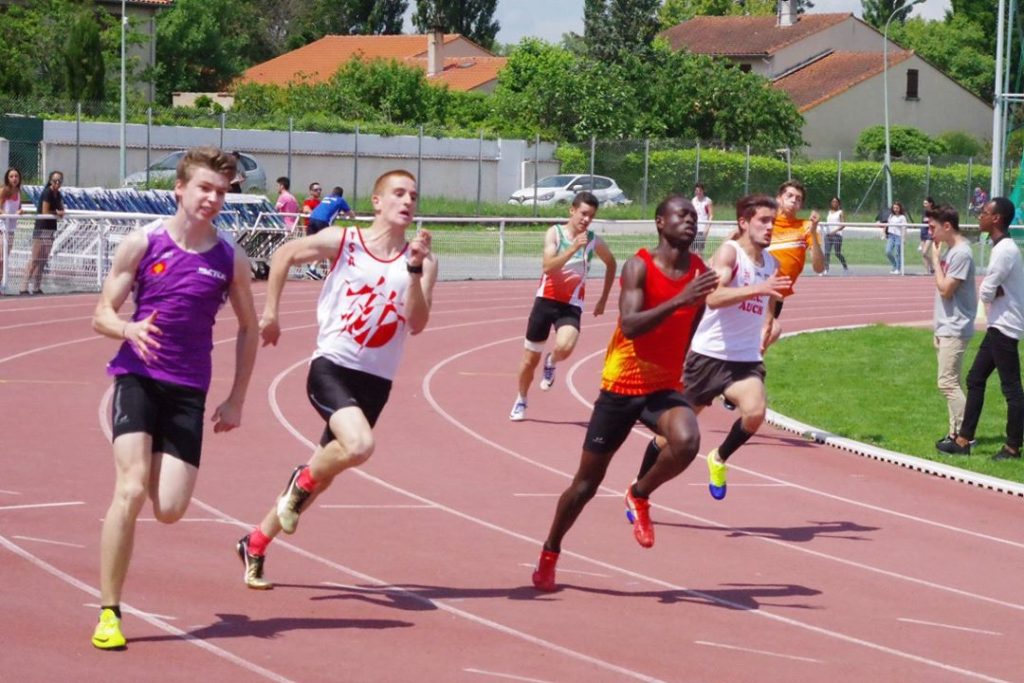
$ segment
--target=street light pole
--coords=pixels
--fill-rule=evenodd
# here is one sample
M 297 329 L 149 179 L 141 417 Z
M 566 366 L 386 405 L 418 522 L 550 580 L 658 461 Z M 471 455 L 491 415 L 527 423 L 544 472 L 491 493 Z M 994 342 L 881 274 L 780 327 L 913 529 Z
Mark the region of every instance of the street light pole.
M 997 20 L 997 42 L 995 66 L 992 148 L 990 189 L 990 197 L 1002 195 L 1002 183 L 1004 144 L 1003 113 L 1006 106 L 1003 89 L 1003 63 L 1005 20 L 1006 12 L 1004 0 L 999 0 Z
M 126 13 L 126 0 L 122 0 L 121 5 L 122 12 L 121 19 L 120 92 L 120 125 L 119 184 L 123 184 L 126 174 L 126 28 L 128 19 Z
M 888 32 L 891 22 L 899 13 L 908 13 L 910 8 L 926 0 L 913 0 L 913 1 L 893 11 L 885 22 L 883 34 L 883 93 L 885 150 L 884 165 L 886 180 L 886 207 L 891 208 L 893 201 L 891 163 L 890 126 L 889 117 L 888 90 Z

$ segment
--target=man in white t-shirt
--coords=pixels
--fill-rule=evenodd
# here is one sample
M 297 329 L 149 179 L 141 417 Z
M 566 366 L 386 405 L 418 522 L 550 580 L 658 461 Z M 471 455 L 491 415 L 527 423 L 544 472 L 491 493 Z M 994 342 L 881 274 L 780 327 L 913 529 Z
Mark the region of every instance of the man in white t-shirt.
M 1016 212 L 1013 203 L 1005 197 L 997 197 L 985 204 L 979 215 L 980 230 L 991 236 L 993 246 L 986 275 L 979 288 L 979 299 L 986 305 L 988 326 L 967 378 L 967 394 L 963 423 L 955 440 L 939 442 L 937 450 L 950 455 L 969 455 L 982 409 L 986 383 L 993 370 L 998 372 L 1002 391 L 1007 403 L 1006 442 L 994 456 L 994 460 L 1019 459 L 1024 441 L 1024 395 L 1018 351 L 1019 341 L 1024 334 L 1024 262 L 1020 250 L 1009 235 L 1009 227 Z
M 975 266 L 970 243 L 960 230 L 958 212 L 950 205 L 932 206 L 925 217 L 934 246 L 925 252 L 930 260 L 929 265 L 935 279 L 936 289 L 934 308 L 934 345 L 937 355 L 937 386 L 947 401 L 949 421 L 947 435 L 939 442 L 955 440 L 963 420 L 966 398 L 961 386 L 961 371 L 963 358 L 968 344 L 974 333 L 974 323 L 977 311 L 977 297 L 974 285 Z M 947 248 L 944 258 L 939 255 L 941 244 Z
M 704 185 L 699 182 L 694 185 L 694 196 L 691 200 L 697 212 L 698 222 L 698 234 L 693 244 L 692 250 L 696 253 L 702 255 L 711 226 L 711 222 L 713 219 L 713 203 L 710 197 L 706 197 Z

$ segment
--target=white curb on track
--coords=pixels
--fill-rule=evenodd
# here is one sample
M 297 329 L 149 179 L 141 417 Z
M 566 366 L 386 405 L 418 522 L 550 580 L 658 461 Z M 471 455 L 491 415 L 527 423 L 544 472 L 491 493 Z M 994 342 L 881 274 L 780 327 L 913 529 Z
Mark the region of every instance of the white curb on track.
M 1024 484 L 1009 481 L 965 470 L 938 462 L 900 453 L 849 439 L 801 422 L 769 409 L 766 414 L 766 421 L 774 427 L 798 434 L 807 439 L 818 443 L 832 446 L 842 450 L 873 459 L 898 465 L 906 468 L 1006 494 L 1024 497 Z M 809 333 L 855 329 L 868 326 L 863 324 L 829 327 L 805 330 L 784 334 L 783 338 Z

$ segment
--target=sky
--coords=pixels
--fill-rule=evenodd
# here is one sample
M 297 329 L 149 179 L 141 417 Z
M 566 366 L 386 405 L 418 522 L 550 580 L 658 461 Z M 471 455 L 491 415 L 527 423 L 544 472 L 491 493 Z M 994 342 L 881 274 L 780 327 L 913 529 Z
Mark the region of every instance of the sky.
M 569 32 L 583 33 L 582 19 L 584 0 L 498 0 L 496 17 L 501 26 L 497 39 L 498 43 L 513 44 L 528 36 L 537 37 L 553 43 L 559 42 L 563 34 Z M 814 13 L 836 12 L 853 12 L 859 16 L 861 12 L 861 0 L 814 0 Z M 949 0 L 927 0 L 914 8 L 913 16 L 920 16 L 929 19 L 941 19 L 949 7 Z M 412 30 L 411 19 L 407 24 L 407 30 Z

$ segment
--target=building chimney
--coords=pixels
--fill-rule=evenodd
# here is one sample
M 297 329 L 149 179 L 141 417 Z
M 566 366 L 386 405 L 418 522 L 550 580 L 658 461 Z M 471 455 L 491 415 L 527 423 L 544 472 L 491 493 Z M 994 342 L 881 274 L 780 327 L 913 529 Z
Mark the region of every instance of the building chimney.
M 427 36 L 428 47 L 427 54 L 427 77 L 437 76 L 443 72 L 444 64 L 443 53 L 444 33 L 442 28 L 436 27 Z
M 787 27 L 792 26 L 798 21 L 797 0 L 778 0 L 777 9 L 777 25 L 780 27 Z

